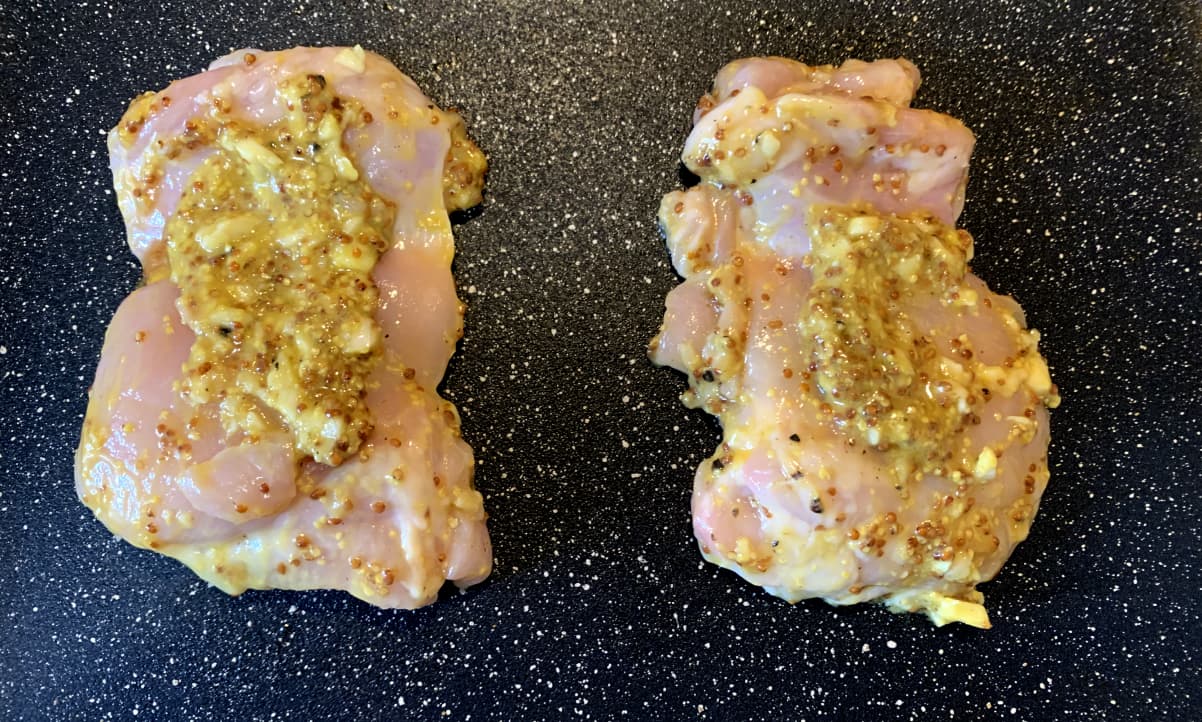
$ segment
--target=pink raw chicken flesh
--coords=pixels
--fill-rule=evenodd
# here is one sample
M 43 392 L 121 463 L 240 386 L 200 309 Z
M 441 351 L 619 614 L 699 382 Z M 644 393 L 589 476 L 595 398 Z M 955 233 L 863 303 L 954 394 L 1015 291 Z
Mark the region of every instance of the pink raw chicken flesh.
M 953 226 L 962 208 L 973 135 L 955 118 L 908 107 L 920 78 L 908 60 L 849 61 L 840 67 L 812 67 L 780 57 L 731 62 L 700 102 L 682 160 L 704 182 L 664 198 L 659 214 L 676 270 L 686 279 L 667 296 L 665 321 L 650 350 L 653 360 L 688 374 L 684 404 L 706 409 L 722 420 L 724 442 L 696 473 L 692 506 L 695 533 L 705 558 L 790 601 L 816 597 L 838 605 L 877 599 L 894 611 L 923 611 L 937 624 L 958 621 L 980 627 L 990 626 L 977 583 L 991 579 L 1029 529 L 1047 480 L 1048 412 L 1060 400 L 1019 306 L 966 271 L 973 239 Z
M 460 436 L 457 410 L 434 392 L 462 330 L 462 312 L 450 270 L 454 247 L 447 212 L 478 203 L 485 163 L 454 112 L 443 112 L 386 59 L 356 48 L 300 48 L 279 52 L 239 51 L 215 62 L 209 70 L 137 99 L 108 140 L 115 185 L 131 248 L 142 263 L 146 282 L 120 305 L 107 333 L 76 457 L 76 488 L 81 499 L 110 530 L 132 543 L 179 559 L 204 579 L 233 595 L 248 588 L 341 589 L 380 607 L 412 608 L 432 602 L 447 579 L 466 587 L 488 576 L 492 560 L 481 495 L 472 486 L 474 455 Z M 332 463 L 322 464 L 303 452 L 288 423 L 263 401 L 281 389 L 264 390 L 264 374 L 237 377 L 263 395 L 243 405 L 258 427 L 227 417 L 221 403 L 239 395 L 230 388 L 206 389 L 214 399 L 201 404 L 188 396 L 190 354 L 208 320 L 181 299 L 180 275 L 250 264 L 231 227 L 244 220 L 262 236 L 273 263 L 290 260 L 283 235 L 294 221 L 303 232 L 302 201 L 316 207 L 336 201 L 351 234 L 341 236 L 349 264 L 379 256 L 376 265 L 330 271 L 368 291 L 365 317 L 341 361 L 368 369 L 348 398 L 365 417 L 359 434 L 333 445 L 340 421 L 317 430 Z M 208 229 L 178 241 L 216 243 L 210 256 L 192 266 L 167 251 L 176 213 L 219 219 Z M 205 180 L 221 162 L 247 182 L 240 192 L 263 203 L 236 217 L 231 194 L 205 196 Z M 287 123 L 299 118 L 296 132 L 323 135 L 321 143 L 267 149 L 248 140 L 255 129 L 274 128 L 288 141 Z M 350 241 L 365 220 L 386 218 L 374 250 Z M 252 315 L 219 330 L 249 339 L 270 320 Z M 303 279 L 253 276 L 266 296 Z M 321 293 L 296 315 L 297 328 L 323 311 Z M 307 173 L 318 179 L 313 196 L 286 185 Z M 310 96 L 293 103 L 282 89 L 304 83 Z M 344 183 L 335 201 L 321 198 L 321 184 Z M 222 248 L 215 227 L 235 240 Z M 370 279 L 353 275 L 370 267 Z

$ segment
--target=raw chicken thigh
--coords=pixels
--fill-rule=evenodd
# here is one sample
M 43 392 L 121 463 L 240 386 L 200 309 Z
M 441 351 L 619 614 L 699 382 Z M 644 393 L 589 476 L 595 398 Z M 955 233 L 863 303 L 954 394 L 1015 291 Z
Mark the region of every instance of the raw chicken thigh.
M 457 410 L 435 392 L 462 330 L 462 310 L 450 271 L 454 246 L 447 212 L 478 203 L 486 164 L 455 113 L 441 111 L 391 62 L 358 48 L 300 48 L 279 52 L 239 51 L 215 62 L 209 70 L 137 99 L 108 138 L 113 176 L 131 248 L 142 264 L 146 283 L 121 303 L 107 333 L 75 460 L 78 496 L 109 529 L 132 543 L 181 560 L 206 581 L 234 595 L 248 588 L 341 589 L 377 606 L 411 608 L 432 602 L 447 579 L 465 587 L 486 578 L 493 563 L 481 496 L 472 486 L 474 455 L 460 436 Z
M 839 67 L 811 67 L 782 58 L 755 58 L 726 65 L 698 108 L 682 160 L 704 182 L 664 197 L 659 214 L 675 267 L 686 280 L 669 294 L 662 330 L 650 345 L 653 360 L 688 374 L 684 403 L 720 417 L 723 443 L 696 473 L 692 506 L 695 532 L 704 557 L 789 601 L 817 597 L 838 605 L 877 599 L 894 611 L 924 611 L 937 625 L 953 621 L 989 627 L 978 583 L 992 578 L 1029 529 L 1047 481 L 1048 413 L 1060 400 L 1020 307 L 968 272 L 973 239 L 953 226 L 962 208 L 973 135 L 953 117 L 907 107 L 919 82 L 919 71 L 906 60 L 850 61 Z

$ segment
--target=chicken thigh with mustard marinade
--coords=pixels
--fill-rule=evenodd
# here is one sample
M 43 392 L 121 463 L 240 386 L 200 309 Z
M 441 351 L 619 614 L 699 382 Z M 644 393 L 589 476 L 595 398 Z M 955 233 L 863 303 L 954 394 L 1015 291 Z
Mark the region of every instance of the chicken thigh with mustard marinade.
M 652 359 L 688 374 L 685 405 L 706 409 L 722 421 L 723 442 L 695 473 L 693 528 L 705 558 L 790 601 L 817 597 L 838 605 L 878 600 L 893 610 L 924 612 L 937 624 L 955 621 L 988 628 L 989 622 L 977 584 L 994 577 L 1017 543 L 1026 538 L 1048 478 L 1048 410 L 1060 400 L 1018 303 L 993 292 L 968 270 L 974 240 L 954 225 L 962 207 L 974 135 L 951 116 L 909 107 L 920 74 L 908 60 L 850 61 L 838 67 L 812 67 L 783 58 L 754 58 L 726 65 L 698 107 L 682 160 L 702 183 L 664 197 L 659 216 L 675 266 L 685 281 L 670 293 L 662 329 L 651 345 Z
M 432 602 L 447 579 L 466 586 L 487 577 L 492 561 L 481 496 L 473 487 L 473 454 L 460 436 L 457 410 L 435 392 L 461 333 L 463 312 L 450 271 L 454 245 L 447 212 L 479 203 L 486 163 L 456 113 L 440 110 L 388 60 L 357 47 L 235 52 L 215 62 L 209 70 L 137 98 L 109 137 L 112 172 L 131 247 L 143 266 L 144 283 L 121 304 L 108 329 L 77 452 L 76 479 L 79 497 L 109 529 L 130 542 L 181 560 L 201 577 L 231 594 L 250 588 L 343 589 L 376 606 L 409 608 Z

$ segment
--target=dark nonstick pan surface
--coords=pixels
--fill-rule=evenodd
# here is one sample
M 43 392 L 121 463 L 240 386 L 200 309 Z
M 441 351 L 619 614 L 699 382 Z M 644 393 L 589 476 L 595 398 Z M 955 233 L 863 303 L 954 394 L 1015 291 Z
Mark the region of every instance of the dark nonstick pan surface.
M 541 719 L 720 720 L 1202 719 L 1199 480 L 1202 469 L 1202 333 L 1202 8 L 1195 2 L 931 2 L 549 3 L 230 2 L 73 4 L 16 0 L 0 8 L 0 719 L 32 720 Z M 489 582 L 416 612 L 379 611 L 341 593 L 250 592 L 235 600 L 207 586 L 179 564 L 115 540 L 74 497 L 71 459 L 105 327 L 116 305 L 139 281 L 110 188 L 104 137 L 137 92 L 160 88 L 234 48 L 357 43 L 390 57 L 440 104 L 459 107 L 492 162 L 486 206 L 457 223 L 459 291 L 469 305 L 465 337 L 443 388 L 459 406 L 490 516 L 497 567 Z M 661 194 L 682 184 L 678 160 L 694 103 L 724 62 L 757 53 L 787 55 L 813 63 L 906 55 L 925 72 L 917 103 L 961 118 L 979 137 L 962 225 L 977 237 L 976 273 L 1023 303 L 1065 399 L 1053 416 L 1052 480 L 1030 537 L 985 591 L 994 629 L 934 628 L 919 616 L 894 616 L 875 606 L 836 609 L 814 600 L 791 606 L 701 561 L 688 524 L 693 468 L 720 439 L 713 419 L 678 404 L 684 378 L 647 362 L 644 347 L 659 325 L 665 293 L 677 283 L 654 219 Z

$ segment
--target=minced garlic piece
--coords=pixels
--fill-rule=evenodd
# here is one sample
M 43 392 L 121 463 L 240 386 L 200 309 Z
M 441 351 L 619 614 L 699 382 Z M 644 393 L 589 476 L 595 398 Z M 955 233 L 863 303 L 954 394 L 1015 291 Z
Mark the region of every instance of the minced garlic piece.
M 342 48 L 335 57 L 335 61 L 353 71 L 359 73 L 364 72 L 366 58 L 364 49 L 357 43 L 354 47 Z
M 372 421 L 365 402 L 367 377 L 381 354 L 381 332 L 375 317 L 378 294 L 371 272 L 387 246 L 394 215 L 392 204 L 376 195 L 354 167 L 342 146 L 343 130 L 365 122 L 356 102 L 335 97 L 322 76 L 308 75 L 280 86 L 280 101 L 290 112 L 268 127 L 253 127 L 218 112 L 197 122 L 216 140 L 217 151 L 196 170 L 165 233 L 172 280 L 181 288 L 180 308 L 184 321 L 196 333 L 181 389 L 194 403 L 219 403 L 225 432 L 255 438 L 283 429 L 292 436 L 296 453 L 333 466 L 355 453 L 371 431 Z
M 995 452 L 990 447 L 985 446 L 981 451 L 976 462 L 973 472 L 975 478 L 983 481 L 992 479 L 996 477 L 998 460 Z

